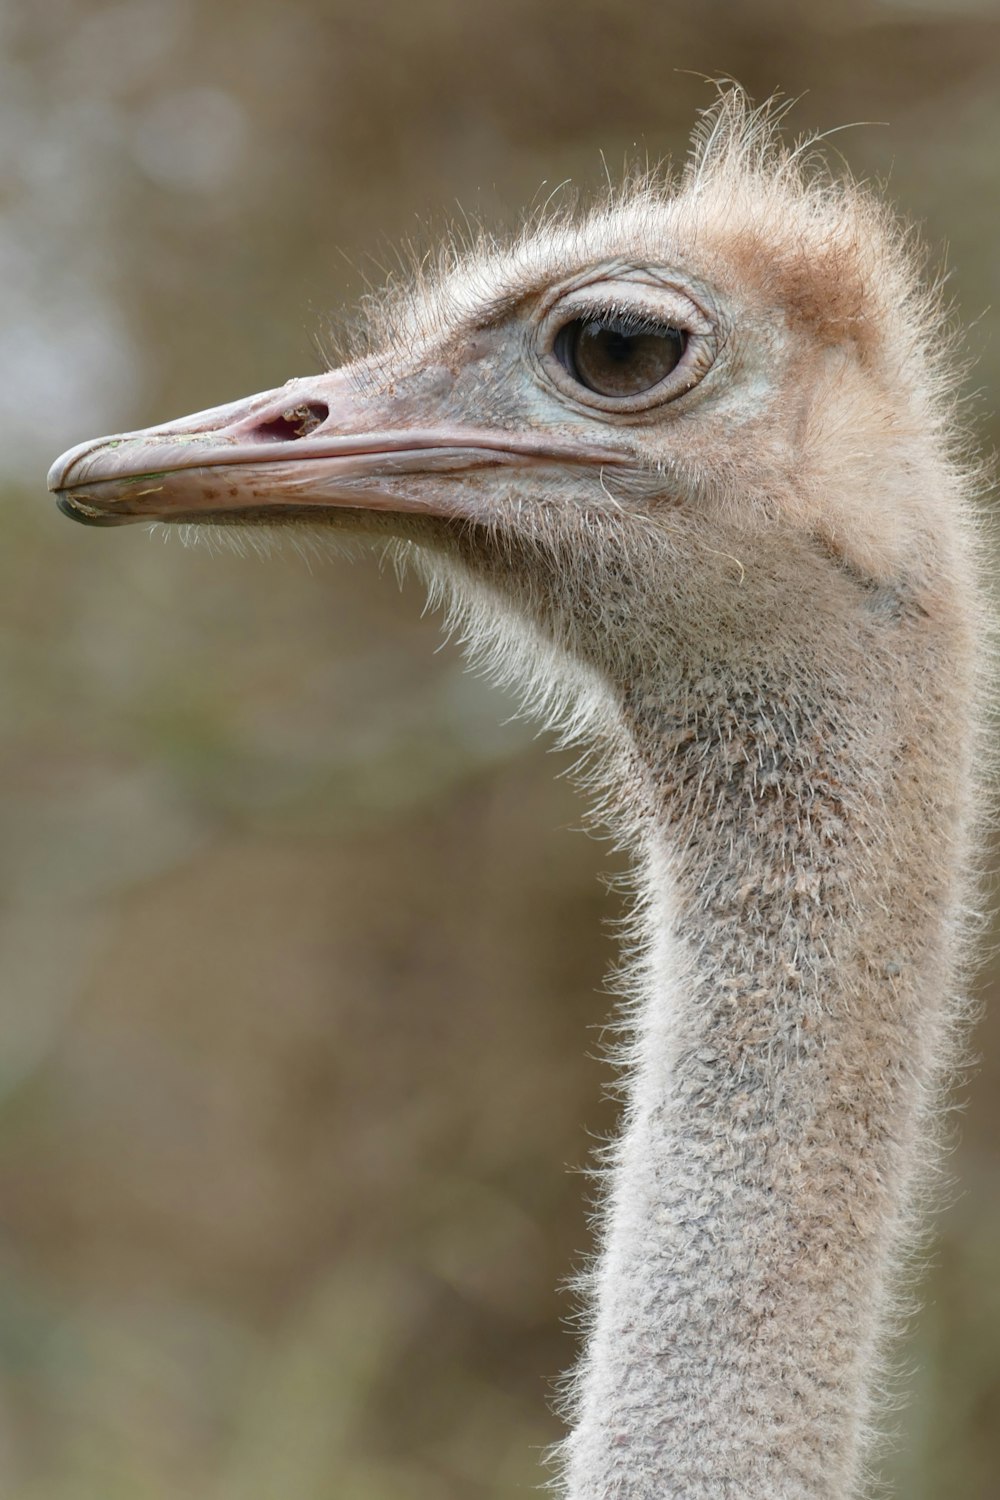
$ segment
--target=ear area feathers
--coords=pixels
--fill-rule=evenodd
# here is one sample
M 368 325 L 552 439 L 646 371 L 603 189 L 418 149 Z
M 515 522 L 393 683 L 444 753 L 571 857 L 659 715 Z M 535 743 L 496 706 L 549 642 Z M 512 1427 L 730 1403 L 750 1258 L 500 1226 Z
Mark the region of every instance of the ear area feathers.
M 915 234 L 886 204 L 846 174 L 835 174 L 819 147 L 824 137 L 816 133 L 789 144 L 780 131 L 791 104 L 775 98 L 755 108 L 737 85 L 723 87 L 716 102 L 702 113 L 675 201 L 677 216 L 689 222 L 695 237 L 723 250 L 745 285 L 753 285 L 819 338 L 834 344 L 850 338 L 863 358 L 877 359 L 880 348 L 899 348 L 910 327 L 930 315 L 942 318 L 939 293 L 924 280 L 926 257 Z

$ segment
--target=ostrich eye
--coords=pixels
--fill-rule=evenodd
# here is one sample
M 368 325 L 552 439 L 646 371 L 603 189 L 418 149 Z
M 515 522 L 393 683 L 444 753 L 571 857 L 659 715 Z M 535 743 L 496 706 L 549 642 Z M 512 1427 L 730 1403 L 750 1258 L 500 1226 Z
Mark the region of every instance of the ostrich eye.
M 631 318 L 613 317 L 578 319 L 562 327 L 556 340 L 555 353 L 566 370 L 584 387 L 607 398 L 636 396 L 656 386 L 674 370 L 682 358 L 686 344 L 686 334 L 678 329 Z

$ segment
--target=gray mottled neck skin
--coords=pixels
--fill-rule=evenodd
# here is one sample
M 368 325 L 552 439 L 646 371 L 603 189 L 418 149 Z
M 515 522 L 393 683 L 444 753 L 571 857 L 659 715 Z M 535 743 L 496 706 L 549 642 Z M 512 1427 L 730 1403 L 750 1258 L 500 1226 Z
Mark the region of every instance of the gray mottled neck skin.
M 646 954 L 636 985 L 624 1124 L 609 1170 L 602 1246 L 594 1269 L 592 1331 L 577 1379 L 573 1430 L 563 1450 L 570 1500 L 845 1500 L 859 1491 L 873 1376 L 890 1309 L 894 1258 L 905 1243 L 913 1181 L 944 1049 L 963 846 L 968 644 L 959 623 L 809 559 L 788 573 L 795 631 L 782 629 L 770 575 L 761 637 L 746 634 L 754 612 L 753 579 L 699 642 L 668 619 L 661 665 L 623 684 L 624 721 L 632 759 L 630 799 L 643 853 Z

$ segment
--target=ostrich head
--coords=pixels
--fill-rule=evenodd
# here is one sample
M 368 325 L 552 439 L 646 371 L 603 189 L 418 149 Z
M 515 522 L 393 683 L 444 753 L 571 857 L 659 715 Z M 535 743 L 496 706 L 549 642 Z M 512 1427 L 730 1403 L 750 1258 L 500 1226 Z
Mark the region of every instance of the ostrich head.
M 680 183 L 636 180 L 584 216 L 551 214 L 503 246 L 487 238 L 464 251 L 445 250 L 437 274 L 371 304 L 366 351 L 341 368 L 171 423 L 82 445 L 55 463 L 49 481 L 66 515 L 95 526 L 143 520 L 321 526 L 415 542 L 438 574 L 488 585 L 491 612 L 524 621 L 606 682 L 636 677 L 655 637 L 658 650 L 731 626 L 745 640 L 751 609 L 759 611 L 753 630 L 774 641 L 786 616 L 800 629 L 804 590 L 816 612 L 860 605 L 858 587 L 935 591 L 949 559 L 937 515 L 953 483 L 940 444 L 941 415 L 932 355 L 942 342 L 941 310 L 919 288 L 895 225 L 876 202 L 779 145 L 773 125 L 733 91 L 706 120 Z

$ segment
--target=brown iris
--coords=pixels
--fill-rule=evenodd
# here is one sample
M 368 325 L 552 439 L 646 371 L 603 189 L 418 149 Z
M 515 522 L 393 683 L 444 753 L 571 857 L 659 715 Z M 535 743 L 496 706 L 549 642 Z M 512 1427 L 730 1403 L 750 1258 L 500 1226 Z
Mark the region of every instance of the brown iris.
M 682 330 L 631 318 L 610 317 L 574 320 L 559 331 L 555 352 L 569 373 L 584 387 L 607 398 L 627 398 L 646 392 L 661 382 L 676 368 L 684 353 L 686 337 Z

